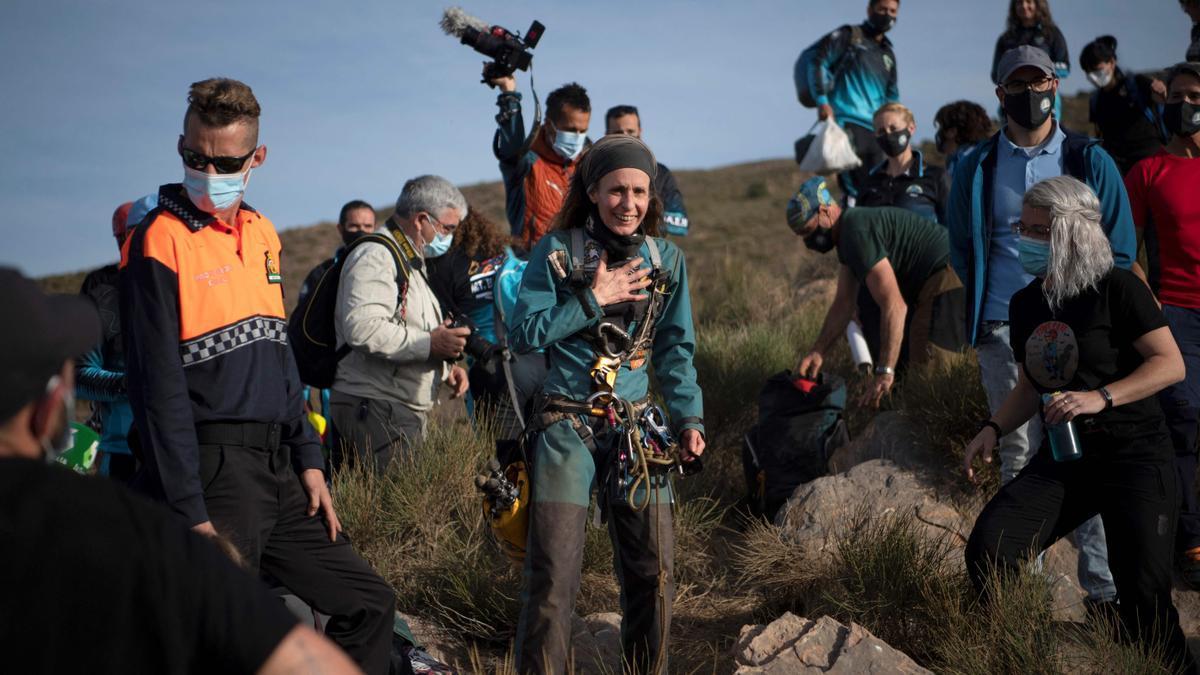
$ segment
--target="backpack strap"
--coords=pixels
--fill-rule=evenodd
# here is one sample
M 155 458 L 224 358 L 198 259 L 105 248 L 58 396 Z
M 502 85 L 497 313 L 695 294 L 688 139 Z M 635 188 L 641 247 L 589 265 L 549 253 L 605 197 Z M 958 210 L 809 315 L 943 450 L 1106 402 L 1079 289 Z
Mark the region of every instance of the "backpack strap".
M 397 280 L 407 280 L 411 275 L 412 271 L 410 263 L 406 258 L 396 240 L 379 233 L 370 233 L 359 237 L 350 243 L 343 254 L 342 260 L 346 260 L 351 252 L 362 244 L 369 243 L 375 243 L 383 245 L 391 255 L 397 268 Z
M 866 38 L 861 24 L 855 24 L 850 26 L 850 32 L 851 36 L 850 41 L 850 46 L 857 46 L 863 43 Z
M 572 267 L 570 275 L 570 285 L 580 288 L 587 284 L 586 275 L 586 271 L 584 266 L 585 254 L 585 241 L 583 228 L 576 228 L 570 230 L 569 254 Z
M 1066 137 L 1062 145 L 1064 173 L 1089 185 L 1086 155 L 1087 149 L 1097 141 L 1085 135 L 1064 129 Z
M 649 252 L 651 265 L 654 270 L 660 270 L 662 266 L 661 254 L 657 244 L 653 237 L 648 236 L 644 239 Z

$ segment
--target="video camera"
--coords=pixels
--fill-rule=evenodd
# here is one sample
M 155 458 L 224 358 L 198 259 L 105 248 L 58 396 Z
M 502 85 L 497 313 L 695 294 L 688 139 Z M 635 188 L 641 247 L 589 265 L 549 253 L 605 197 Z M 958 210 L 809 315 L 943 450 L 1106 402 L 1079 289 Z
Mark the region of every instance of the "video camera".
M 445 10 L 439 25 L 447 35 L 460 38 L 462 44 L 468 45 L 478 52 L 494 60 L 484 65 L 483 82 L 490 84 L 491 80 L 512 75 L 517 70 L 528 70 L 532 61 L 531 50 L 536 47 L 545 29 L 544 25 L 535 20 L 523 36 L 498 25 L 490 25 L 457 7 L 452 7 Z

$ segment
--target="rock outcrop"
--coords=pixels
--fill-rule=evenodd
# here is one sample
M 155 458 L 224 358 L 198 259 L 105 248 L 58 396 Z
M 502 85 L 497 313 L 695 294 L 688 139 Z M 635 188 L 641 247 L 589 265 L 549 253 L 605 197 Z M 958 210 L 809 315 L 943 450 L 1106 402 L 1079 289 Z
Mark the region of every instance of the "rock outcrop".
M 622 651 L 620 637 L 621 614 L 614 612 L 591 614 L 583 617 L 575 616 L 572 622 L 572 648 L 574 657 L 575 671 L 581 675 L 622 672 Z
M 942 501 L 912 473 L 887 460 L 872 460 L 857 465 L 844 473 L 822 477 L 799 486 L 776 516 L 775 523 L 813 559 L 827 551 L 839 538 L 844 528 L 860 514 L 876 517 L 911 514 L 931 536 L 948 536 L 953 544 L 965 543 L 971 525 L 954 507 Z
M 842 674 L 877 673 L 922 674 L 931 672 L 917 665 L 910 657 L 891 647 L 858 624 L 844 625 L 827 616 L 812 620 L 787 613 L 770 624 L 743 627 L 735 650 L 736 674 L 741 675 L 776 673 L 819 673 Z

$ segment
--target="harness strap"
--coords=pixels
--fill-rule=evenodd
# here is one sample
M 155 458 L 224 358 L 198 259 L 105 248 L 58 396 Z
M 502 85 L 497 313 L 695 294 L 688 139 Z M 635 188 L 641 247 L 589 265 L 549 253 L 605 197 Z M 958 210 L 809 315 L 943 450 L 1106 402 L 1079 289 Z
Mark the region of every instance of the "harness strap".
M 660 270 L 662 267 L 662 261 L 660 252 L 658 246 L 653 237 L 646 237 L 645 242 L 649 252 L 651 265 L 654 270 Z

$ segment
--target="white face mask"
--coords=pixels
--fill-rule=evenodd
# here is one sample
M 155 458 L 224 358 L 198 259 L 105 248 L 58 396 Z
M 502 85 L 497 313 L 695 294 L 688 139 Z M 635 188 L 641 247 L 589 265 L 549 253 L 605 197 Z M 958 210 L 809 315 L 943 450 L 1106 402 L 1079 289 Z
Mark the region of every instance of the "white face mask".
M 1109 85 L 1113 79 L 1113 71 L 1107 70 L 1096 70 L 1087 73 L 1087 78 L 1092 84 L 1098 88 L 1103 88 Z
M 75 404 L 74 393 L 71 388 L 65 388 L 62 399 L 64 411 L 63 427 L 61 431 L 51 438 L 45 439 L 39 439 L 44 452 L 44 459 L 47 464 L 52 464 L 56 462 L 59 456 L 71 449 L 73 442 L 73 431 L 70 424 L 73 415 Z M 46 395 L 48 396 L 63 383 L 61 376 L 55 375 L 47 382 Z

